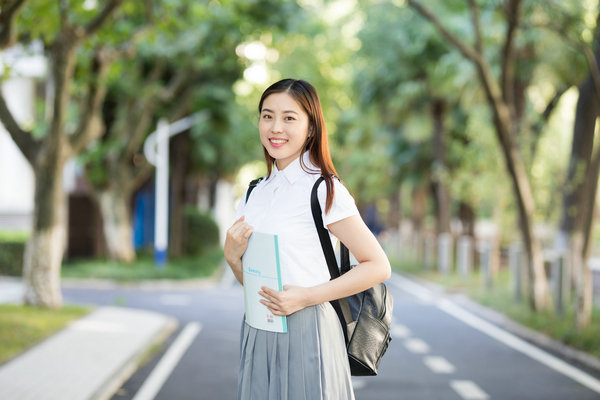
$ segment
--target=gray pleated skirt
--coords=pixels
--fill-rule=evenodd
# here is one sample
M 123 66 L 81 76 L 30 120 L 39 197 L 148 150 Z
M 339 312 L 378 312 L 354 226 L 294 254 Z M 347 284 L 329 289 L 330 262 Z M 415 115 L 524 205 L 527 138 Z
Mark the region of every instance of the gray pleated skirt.
M 238 400 L 339 400 L 354 399 L 352 384 L 342 330 L 333 307 L 328 302 L 301 310 L 287 317 L 288 333 L 278 333 L 255 329 L 243 322 L 241 332 L 241 360 L 238 383 Z

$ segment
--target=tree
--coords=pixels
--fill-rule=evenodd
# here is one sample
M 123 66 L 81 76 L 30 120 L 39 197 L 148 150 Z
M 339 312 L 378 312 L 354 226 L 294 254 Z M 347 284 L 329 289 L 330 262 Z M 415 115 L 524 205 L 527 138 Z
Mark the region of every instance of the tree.
M 288 7 L 277 1 L 252 6 L 231 1 L 218 4 L 179 0 L 159 4 L 153 12 L 157 15 L 169 15 L 173 17 L 154 21 L 151 34 L 138 42 L 137 51 L 133 56 L 117 63 L 104 108 L 107 133 L 101 142 L 86 153 L 88 177 L 103 218 L 104 234 L 109 257 L 130 262 L 135 256 L 131 235 L 131 195 L 152 174 L 153 168 L 141 154 L 141 145 L 160 117 L 172 121 L 202 109 L 206 118 L 190 130 L 190 148 L 176 157 L 177 174 L 172 181 L 174 189 L 181 188 L 191 168 L 209 176 L 211 180 L 216 181 L 246 161 L 243 134 L 247 135 L 247 129 L 231 129 L 229 124 L 240 111 L 234 103 L 232 86 L 242 75 L 242 61 L 236 54 L 236 48 L 246 37 L 272 23 L 271 19 L 279 12 L 284 22 Z M 180 247 L 182 208 L 180 190 L 174 190 L 171 211 L 171 250 L 178 255 Z M 267 20 L 262 14 L 263 7 L 269 7 L 271 11 Z
M 35 196 L 32 233 L 26 247 L 24 263 L 25 303 L 50 308 L 60 307 L 62 303 L 60 288 L 60 269 L 64 246 L 64 216 L 65 202 L 62 184 L 62 173 L 65 162 L 71 157 L 79 153 L 91 142 L 103 133 L 101 109 L 106 90 L 102 82 L 115 53 L 101 47 L 95 49 L 89 67 L 91 72 L 79 104 L 78 120 L 68 125 L 68 109 L 74 105 L 73 83 L 76 71 L 76 52 L 106 24 L 122 4 L 124 0 L 107 0 L 100 9 L 85 10 L 66 1 L 36 4 L 22 10 L 19 29 L 29 30 L 29 35 L 24 40 L 42 40 L 49 62 L 50 79 L 53 87 L 53 98 L 50 104 L 50 120 L 40 136 L 35 135 L 32 131 L 24 129 L 16 122 L 2 94 L 0 97 L 0 120 L 33 168 L 35 179 Z M 40 26 L 38 15 L 45 15 L 47 25 Z
M 551 308 L 547 278 L 544 267 L 541 243 L 534 234 L 533 223 L 535 204 L 531 183 L 527 173 L 526 163 L 518 142 L 520 112 L 518 92 L 514 89 L 517 82 L 515 74 L 517 54 L 516 38 L 521 18 L 521 0 L 508 0 L 503 8 L 506 24 L 504 40 L 501 51 L 501 70 L 499 78 L 494 77 L 493 69 L 484 52 L 484 42 L 481 28 L 480 9 L 476 0 L 469 0 L 468 4 L 472 19 L 472 25 L 475 45 L 471 46 L 447 29 L 438 17 L 427 8 L 415 0 L 407 0 L 408 5 L 433 24 L 443 37 L 451 44 L 457 48 L 464 57 L 471 61 L 476 68 L 490 108 L 492 112 L 496 136 L 504 158 L 506 168 L 512 181 L 514 197 L 518 208 L 520 230 L 527 256 L 530 282 L 530 304 L 536 311 Z
M 16 34 L 16 29 L 15 25 L 17 17 L 19 13 L 27 1 L 28 0 L 5 0 L 1 6 L 0 4 L 0 49 L 8 48 L 14 45 L 17 39 Z
M 360 147 L 375 147 L 383 141 L 386 169 L 392 173 L 386 174 L 387 183 L 379 183 L 379 196 L 383 188 L 396 188 L 413 184 L 422 187 L 431 188 L 435 208 L 436 232 L 449 232 L 452 206 L 450 191 L 454 170 L 458 165 L 452 162 L 463 141 L 467 118 L 460 120 L 454 117 L 463 107 L 470 107 L 463 99 L 474 87 L 470 75 L 472 68 L 462 58 L 454 56 L 452 49 L 439 36 L 434 29 L 414 19 L 409 9 L 400 9 L 389 3 L 369 2 L 364 24 L 358 36 L 362 43 L 355 73 L 357 106 L 359 110 L 354 112 L 358 117 L 350 124 L 360 127 L 362 134 L 374 138 L 367 143 L 361 143 Z M 365 119 L 365 110 L 374 113 L 376 117 Z M 457 201 L 461 199 L 461 192 L 453 191 Z M 414 199 L 424 199 L 421 189 L 415 192 L 420 194 Z M 353 174 L 364 169 L 354 165 Z M 415 215 L 416 226 L 421 218 Z
M 571 155 L 567 173 L 558 241 L 560 246 L 568 249 L 569 258 L 576 287 L 576 326 L 581 329 L 589 324 L 591 319 L 593 295 L 591 274 L 588 265 L 591 243 L 591 235 L 595 211 L 600 167 L 600 149 L 595 138 L 597 120 L 600 115 L 600 13 L 597 12 L 595 32 L 592 43 L 581 42 L 571 37 L 582 37 L 560 29 L 559 35 L 586 55 L 589 73 L 578 86 L 579 96 L 576 106 Z

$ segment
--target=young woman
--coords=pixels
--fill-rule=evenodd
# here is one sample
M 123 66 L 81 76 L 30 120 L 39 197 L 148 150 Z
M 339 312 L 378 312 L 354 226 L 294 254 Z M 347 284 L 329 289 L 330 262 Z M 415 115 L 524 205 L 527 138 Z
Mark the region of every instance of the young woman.
M 241 361 L 238 384 L 238 399 L 281 400 L 308 399 L 354 399 L 342 329 L 337 316 L 329 301 L 358 293 L 387 279 L 391 272 L 388 259 L 377 241 L 360 217 L 353 198 L 338 178 L 329 153 L 327 132 L 319 99 L 315 89 L 306 81 L 287 79 L 275 83 L 265 90 L 259 102 L 259 131 L 269 175 L 257 185 L 246 202 L 242 200 L 237 212 L 236 221 L 228 231 L 224 248 L 225 257 L 238 281 L 243 284 L 242 257 L 253 231 L 279 235 L 280 264 L 282 271 L 283 291 L 262 287 L 262 302 L 274 315 L 287 316 L 288 333 L 278 333 L 255 329 L 243 322 L 241 336 Z M 324 224 L 330 232 L 332 244 L 341 239 L 360 264 L 338 278 L 331 280 L 311 213 L 310 198 L 313 185 L 321 175 L 325 178 L 318 191 Z

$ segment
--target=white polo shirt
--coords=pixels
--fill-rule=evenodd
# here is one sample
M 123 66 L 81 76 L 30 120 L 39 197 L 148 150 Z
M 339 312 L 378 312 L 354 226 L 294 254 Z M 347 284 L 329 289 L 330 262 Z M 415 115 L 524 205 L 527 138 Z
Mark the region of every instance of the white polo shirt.
M 312 186 L 320 176 L 319 172 L 312 174 L 302 170 L 299 157 L 280 172 L 274 165 L 271 177 L 260 182 L 251 193 L 247 203 L 242 199 L 236 213 L 235 220 L 245 215 L 245 220 L 255 231 L 278 235 L 282 276 L 282 283 L 306 287 L 314 286 L 330 280 L 330 276 L 312 216 L 310 202 Z M 319 186 L 318 196 L 321 207 L 324 226 L 328 225 L 359 213 L 353 198 L 341 182 L 334 178 L 335 191 L 332 208 L 325 215 L 326 185 L 323 181 Z M 310 170 L 318 170 L 310 161 L 307 151 L 302 155 L 305 166 Z M 333 246 L 337 246 L 337 238 L 330 233 Z

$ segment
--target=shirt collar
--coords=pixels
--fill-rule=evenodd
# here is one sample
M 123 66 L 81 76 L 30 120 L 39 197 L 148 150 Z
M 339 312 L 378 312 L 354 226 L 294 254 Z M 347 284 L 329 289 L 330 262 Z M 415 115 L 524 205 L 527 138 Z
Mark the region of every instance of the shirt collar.
M 300 157 L 302 157 L 302 163 L 309 171 L 313 170 L 318 171 L 319 169 L 310 161 L 309 152 L 304 152 L 301 156 L 292 161 L 287 167 L 282 170 L 278 170 L 275 163 L 273 165 L 273 169 L 271 175 L 268 180 L 269 183 L 275 176 L 280 174 L 287 179 L 287 180 L 291 185 L 299 178 L 306 173 L 302 166 L 300 161 Z

